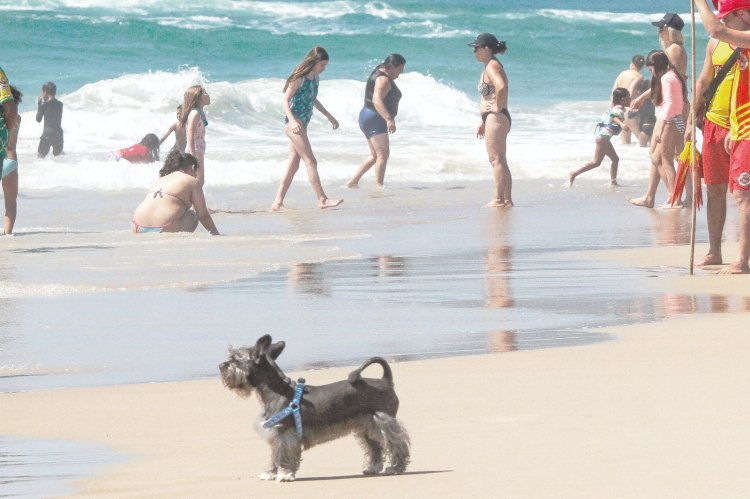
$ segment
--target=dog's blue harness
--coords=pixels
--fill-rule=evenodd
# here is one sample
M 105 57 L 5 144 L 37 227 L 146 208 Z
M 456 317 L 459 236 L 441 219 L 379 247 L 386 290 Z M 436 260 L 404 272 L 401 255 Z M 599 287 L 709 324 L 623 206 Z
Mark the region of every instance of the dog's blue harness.
M 300 409 L 300 403 L 304 391 L 305 379 L 303 378 L 299 378 L 296 383 L 293 400 L 287 407 L 271 417 L 263 423 L 263 428 L 272 428 L 291 415 L 293 415 L 297 434 L 301 438 L 303 435 L 303 430 Z

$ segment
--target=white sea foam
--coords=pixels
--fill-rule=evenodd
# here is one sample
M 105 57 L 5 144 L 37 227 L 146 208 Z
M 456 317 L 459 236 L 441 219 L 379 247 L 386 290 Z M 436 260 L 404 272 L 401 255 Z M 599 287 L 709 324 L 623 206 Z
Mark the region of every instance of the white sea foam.
M 288 140 L 283 132 L 282 79 L 267 78 L 234 83 L 209 81 L 197 67 L 175 73 L 159 72 L 126 75 L 89 84 L 72 93 L 58 96 L 64 103 L 65 155 L 37 161 L 33 156 L 41 130 L 32 111 L 24 112 L 19 143 L 23 187 L 40 189 L 69 188 L 117 190 L 150 186 L 160 165 L 136 165 L 108 160 L 109 152 L 135 144 L 147 133 L 163 134 L 175 119 L 175 109 L 185 89 L 196 82 L 205 85 L 213 101 L 207 109 L 207 185 L 236 185 L 279 181 L 288 154 Z M 484 143 L 475 136 L 479 120 L 476 99 L 427 75 L 412 72 L 403 74 L 397 82 L 403 93 L 397 122 L 398 132 L 391 137 L 392 153 L 388 172 L 389 180 L 409 182 L 437 182 L 492 178 Z M 593 153 L 592 128 L 607 106 L 606 102 L 569 102 L 541 108 L 512 106 L 513 128 L 509 137 L 508 158 L 515 178 L 565 178 L 568 171 L 589 160 Z M 344 182 L 368 152 L 357 122 L 364 91 L 364 81 L 324 78 L 320 86 L 319 99 L 342 125 L 336 132 L 319 112 L 315 114 L 308 130 L 324 179 Z M 617 149 L 622 158 L 621 176 L 645 177 L 646 152 L 635 146 Z M 164 155 L 174 141 L 170 137 L 161 148 Z M 589 175 L 607 177 L 607 167 Z

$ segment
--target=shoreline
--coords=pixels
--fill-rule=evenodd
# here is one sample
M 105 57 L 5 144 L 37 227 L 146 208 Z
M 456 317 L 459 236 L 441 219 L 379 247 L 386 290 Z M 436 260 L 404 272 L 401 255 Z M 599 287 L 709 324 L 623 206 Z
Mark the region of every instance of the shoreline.
M 399 415 L 410 432 L 413 444 L 413 461 L 405 475 L 366 479 L 359 474 L 361 454 L 351 436 L 306 451 L 296 484 L 263 483 L 255 478 L 268 460 L 268 448 L 250 427 L 260 408 L 255 399 L 242 400 L 222 387 L 218 376 L 207 380 L 1 394 L 0 404 L 9 408 L 0 417 L 3 433 L 17 437 L 61 439 L 103 444 L 136 460 L 108 467 L 94 477 L 78 482 L 75 496 L 118 497 L 133 495 L 156 497 L 195 495 L 234 496 L 250 493 L 264 497 L 287 496 L 291 489 L 308 497 L 428 494 L 440 497 L 471 494 L 529 497 L 662 497 L 666 495 L 698 497 L 738 497 L 750 494 L 750 485 L 741 479 L 750 447 L 750 432 L 744 429 L 750 411 L 744 362 L 737 353 L 750 347 L 750 340 L 737 326 L 750 318 L 749 312 L 703 314 L 600 330 L 617 336 L 616 340 L 594 345 L 392 363 L 397 391 L 402 403 Z M 706 274 L 689 277 L 710 289 L 722 287 L 726 295 L 743 297 L 746 311 L 749 304 L 742 280 Z M 304 373 L 311 385 L 342 379 L 351 368 L 335 368 Z M 685 276 L 671 276 L 654 284 L 680 292 Z M 653 249 L 624 251 L 635 260 L 652 257 Z M 683 247 L 666 247 L 655 252 L 666 258 Z M 597 252 L 596 259 L 609 252 Z

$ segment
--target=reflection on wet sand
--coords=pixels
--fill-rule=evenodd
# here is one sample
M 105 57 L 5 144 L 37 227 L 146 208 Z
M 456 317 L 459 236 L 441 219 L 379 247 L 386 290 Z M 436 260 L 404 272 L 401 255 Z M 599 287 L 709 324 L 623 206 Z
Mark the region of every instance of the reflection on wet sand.
M 505 352 L 516 351 L 518 347 L 516 339 L 516 333 L 513 331 L 509 331 L 497 331 L 489 333 L 487 342 L 489 351 L 497 353 L 500 352 Z
M 298 263 L 292 265 L 288 273 L 288 280 L 292 288 L 299 293 L 316 295 L 329 296 L 330 291 L 325 280 L 323 265 L 318 263 Z
M 657 319 L 669 319 L 684 315 L 700 313 L 723 313 L 746 312 L 750 311 L 750 297 L 732 297 L 725 295 L 714 294 L 710 295 L 664 294 L 657 299 L 658 304 L 658 308 L 656 312 Z
M 511 248 L 508 246 L 496 246 L 488 249 L 486 265 L 485 269 L 486 273 L 486 293 L 485 306 L 489 308 L 509 308 L 514 306 L 514 300 L 512 296 L 509 284 L 510 274 L 512 270 L 510 258 L 511 258 Z
M 398 256 L 388 255 L 383 255 L 373 258 L 373 259 L 377 277 L 396 277 L 401 276 L 405 273 L 407 266 L 406 258 Z
M 691 213 L 689 209 L 662 209 L 658 210 L 649 210 L 653 221 L 652 230 L 655 245 L 670 245 L 689 244 L 691 232 L 690 226 L 691 222 Z

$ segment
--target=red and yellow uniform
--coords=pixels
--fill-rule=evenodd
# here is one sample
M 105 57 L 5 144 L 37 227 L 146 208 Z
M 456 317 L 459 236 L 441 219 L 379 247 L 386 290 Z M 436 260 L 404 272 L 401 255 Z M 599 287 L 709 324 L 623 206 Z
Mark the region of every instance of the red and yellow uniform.
M 750 192 L 750 50 L 744 48 L 735 66 L 736 75 L 733 82 L 730 115 L 730 134 L 732 142 L 730 157 L 730 172 L 729 185 L 730 191 L 738 189 Z

